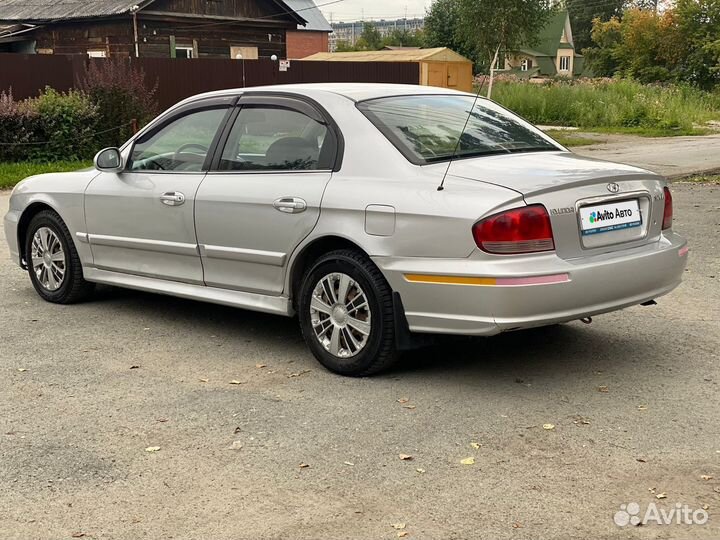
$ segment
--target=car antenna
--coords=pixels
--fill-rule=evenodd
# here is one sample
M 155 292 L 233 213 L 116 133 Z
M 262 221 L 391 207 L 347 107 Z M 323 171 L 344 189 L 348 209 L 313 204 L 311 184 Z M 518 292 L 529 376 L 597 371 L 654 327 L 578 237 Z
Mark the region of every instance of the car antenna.
M 484 76 L 478 90 L 469 113 L 459 137 L 447 166 L 446 170 L 441 183 L 438 187 L 436 191 L 443 191 L 445 182 L 452 164 L 457 155 L 460 145 L 462 137 L 465 133 L 473 112 L 478 101 L 486 80 L 487 76 Z

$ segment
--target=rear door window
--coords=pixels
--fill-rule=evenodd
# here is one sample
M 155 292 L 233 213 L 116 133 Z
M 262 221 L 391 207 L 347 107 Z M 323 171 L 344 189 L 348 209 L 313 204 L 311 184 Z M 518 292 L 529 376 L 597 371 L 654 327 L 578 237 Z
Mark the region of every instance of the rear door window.
M 244 105 L 240 111 L 227 140 L 218 168 L 223 171 L 287 171 L 328 170 L 332 168 L 331 159 L 334 155 L 330 147 L 334 143 L 326 125 L 298 111 L 284 107 L 272 105 Z

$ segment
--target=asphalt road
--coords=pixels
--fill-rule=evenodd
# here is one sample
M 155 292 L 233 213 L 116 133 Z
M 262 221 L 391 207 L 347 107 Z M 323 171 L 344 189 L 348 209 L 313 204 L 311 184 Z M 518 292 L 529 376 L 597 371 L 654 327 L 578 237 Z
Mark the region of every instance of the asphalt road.
M 693 137 L 675 137 L 651 138 L 611 135 L 600 135 L 604 139 L 609 139 L 606 143 L 573 148 L 574 152 L 585 156 L 639 166 L 668 177 L 685 176 L 711 170 L 720 170 L 720 135 Z
M 2 539 L 124 538 L 227 539 L 392 539 L 404 532 L 417 539 L 720 538 L 720 255 L 720 186 L 679 185 L 675 187 L 676 227 L 690 238 L 692 250 L 685 284 L 653 308 L 638 307 L 600 317 L 590 327 L 579 323 L 486 339 L 448 339 L 438 346 L 407 355 L 399 369 L 374 379 L 348 380 L 325 372 L 305 349 L 295 321 L 131 291 L 101 288 L 93 302 L 67 307 L 45 304 L 35 294 L 26 275 L 10 263 L 4 243 L 0 248 L 0 531 Z M 678 503 L 700 510 L 706 504 L 710 519 L 706 525 L 655 525 L 621 528 L 612 521 L 621 504 L 634 502 L 670 510 Z M 0 214 L 6 212 L 7 196 L 0 194 Z M 460 463 L 473 456 L 474 466 Z

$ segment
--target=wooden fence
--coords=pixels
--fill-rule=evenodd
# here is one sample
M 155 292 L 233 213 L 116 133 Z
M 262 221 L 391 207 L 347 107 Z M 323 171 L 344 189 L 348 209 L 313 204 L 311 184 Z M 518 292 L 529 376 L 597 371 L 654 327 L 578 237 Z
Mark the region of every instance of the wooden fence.
M 419 84 L 419 63 L 291 61 L 288 71 L 280 71 L 280 63 L 273 60 L 187 59 L 140 58 L 125 60 L 144 71 L 147 85 L 151 87 L 158 83 L 157 100 L 160 108 L 164 109 L 185 98 L 203 92 L 232 88 L 299 83 L 348 82 L 365 82 Z M 91 59 L 75 55 L 30 55 L 7 53 L 0 53 L 0 92 L 11 92 L 17 100 L 37 96 L 46 85 L 62 92 L 77 87 L 79 82 L 84 79 L 91 63 L 109 61 L 105 59 Z

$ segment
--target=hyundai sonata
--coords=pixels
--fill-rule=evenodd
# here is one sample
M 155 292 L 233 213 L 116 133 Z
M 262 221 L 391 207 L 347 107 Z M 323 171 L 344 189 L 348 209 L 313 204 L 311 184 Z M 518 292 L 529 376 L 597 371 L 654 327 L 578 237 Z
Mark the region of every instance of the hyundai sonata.
M 13 190 L 4 226 L 13 259 L 28 272 L 36 293 L 49 302 L 72 303 L 87 298 L 96 282 L 298 318 L 310 351 L 330 370 L 350 376 L 370 375 L 388 367 L 417 334 L 458 334 L 484 336 L 581 319 L 652 301 L 679 286 L 687 258 L 686 241 L 672 230 L 673 202 L 665 179 L 639 168 L 578 157 L 517 116 L 491 101 L 460 92 L 423 87 L 370 84 L 329 84 L 267 87 L 216 92 L 191 98 L 168 110 L 121 147 L 102 150 L 96 157 L 94 170 L 31 177 Z

